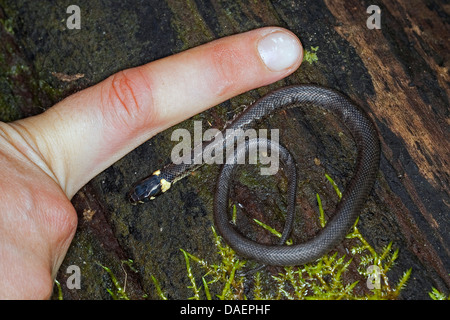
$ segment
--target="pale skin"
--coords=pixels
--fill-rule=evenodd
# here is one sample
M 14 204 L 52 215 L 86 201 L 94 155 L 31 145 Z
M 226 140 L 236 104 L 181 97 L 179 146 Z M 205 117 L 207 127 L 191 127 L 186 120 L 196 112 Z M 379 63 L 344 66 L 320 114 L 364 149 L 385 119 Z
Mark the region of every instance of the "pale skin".
M 279 32 L 291 33 L 286 29 L 268 27 L 224 38 L 136 68 L 125 70 L 111 76 L 102 82 L 68 97 L 42 114 L 10 123 L 0 123 L 0 273 L 1 277 L 0 299 L 43 299 L 51 297 L 54 278 L 71 242 L 77 226 L 77 216 L 70 200 L 79 189 L 95 176 L 157 133 L 243 92 L 272 83 L 294 72 L 301 63 L 302 55 L 290 66 L 282 70 L 272 71 L 265 65 L 257 50 L 257 42 L 268 33 Z

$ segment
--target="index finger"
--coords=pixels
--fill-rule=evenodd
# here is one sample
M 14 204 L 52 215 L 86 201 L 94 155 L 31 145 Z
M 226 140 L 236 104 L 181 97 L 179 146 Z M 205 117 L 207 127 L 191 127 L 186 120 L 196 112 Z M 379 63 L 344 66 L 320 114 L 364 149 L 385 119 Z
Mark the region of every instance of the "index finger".
M 37 164 L 59 183 L 70 199 L 84 184 L 113 163 L 157 133 L 202 111 L 241 93 L 276 81 L 290 74 L 300 65 L 302 58 L 302 47 L 297 37 L 288 30 L 274 27 L 258 29 L 245 33 L 227 37 L 139 67 L 122 71 L 111 76 L 102 82 L 67 98 L 42 114 L 15 122 L 11 125 L 20 131 L 34 153 L 43 160 Z

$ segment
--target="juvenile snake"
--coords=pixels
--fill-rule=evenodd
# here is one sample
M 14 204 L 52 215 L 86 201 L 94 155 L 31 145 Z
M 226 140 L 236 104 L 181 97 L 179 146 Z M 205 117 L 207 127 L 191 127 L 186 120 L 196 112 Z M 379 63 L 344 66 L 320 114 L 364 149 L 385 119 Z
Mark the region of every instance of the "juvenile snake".
M 229 158 L 223 166 L 218 181 L 214 204 L 214 222 L 219 232 L 227 243 L 238 253 L 248 258 L 253 259 L 268 265 L 299 265 L 316 260 L 328 252 L 343 240 L 359 215 L 376 179 L 380 158 L 380 146 L 377 132 L 374 125 L 365 113 L 348 99 L 336 91 L 315 85 L 299 85 L 281 88 L 261 98 L 242 113 L 226 128 L 247 130 L 257 120 L 290 107 L 300 107 L 305 104 L 313 104 L 331 112 L 347 127 L 355 142 L 357 150 L 356 164 L 353 176 L 347 186 L 340 201 L 337 205 L 333 216 L 326 225 L 314 238 L 303 243 L 288 246 L 283 244 L 292 229 L 292 221 L 294 216 L 295 196 L 295 182 L 291 183 L 288 189 L 288 211 L 286 218 L 285 228 L 279 245 L 263 245 L 248 239 L 234 229 L 229 222 L 228 214 L 229 208 L 229 192 L 231 181 L 231 174 L 235 166 Z M 184 177 L 201 165 L 192 164 L 170 164 L 159 170 L 155 171 L 152 175 L 136 183 L 129 193 L 129 199 L 131 203 L 144 202 L 152 199 L 168 190 L 173 183 Z M 280 151 L 281 160 L 285 163 L 288 177 L 295 181 L 295 169 L 288 151 L 277 145 Z M 250 145 L 261 141 L 250 140 L 242 146 L 238 146 L 235 157 L 241 153 L 245 153 Z M 203 144 L 203 150 L 218 142 L 213 141 Z M 202 155 L 193 150 L 190 157 L 193 159 Z

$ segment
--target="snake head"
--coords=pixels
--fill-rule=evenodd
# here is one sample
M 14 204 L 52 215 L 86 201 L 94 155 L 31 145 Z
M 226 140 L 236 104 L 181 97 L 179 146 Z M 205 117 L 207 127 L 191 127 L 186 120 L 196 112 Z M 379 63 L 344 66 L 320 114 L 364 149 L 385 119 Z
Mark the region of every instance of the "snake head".
M 159 175 L 154 174 L 141 181 L 131 189 L 128 195 L 128 200 L 129 198 L 130 203 L 134 204 L 148 202 L 151 200 L 155 199 L 155 197 L 161 195 L 164 191 L 163 185 L 161 179 Z

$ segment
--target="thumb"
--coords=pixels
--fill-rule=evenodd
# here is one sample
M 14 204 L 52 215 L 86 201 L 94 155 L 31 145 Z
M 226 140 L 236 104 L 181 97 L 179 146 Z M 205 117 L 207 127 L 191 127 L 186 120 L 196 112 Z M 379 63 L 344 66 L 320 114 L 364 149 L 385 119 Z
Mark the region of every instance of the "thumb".
M 285 29 L 268 27 L 220 39 L 184 52 L 135 68 L 122 71 L 111 76 L 99 84 L 79 92 L 65 99 L 42 114 L 11 123 L 11 127 L 20 132 L 26 143 L 27 152 L 34 161 L 62 187 L 69 199 L 86 183 L 113 163 L 157 133 L 202 111 L 241 93 L 276 81 L 295 71 L 302 61 L 302 50 L 301 43 L 295 35 Z

